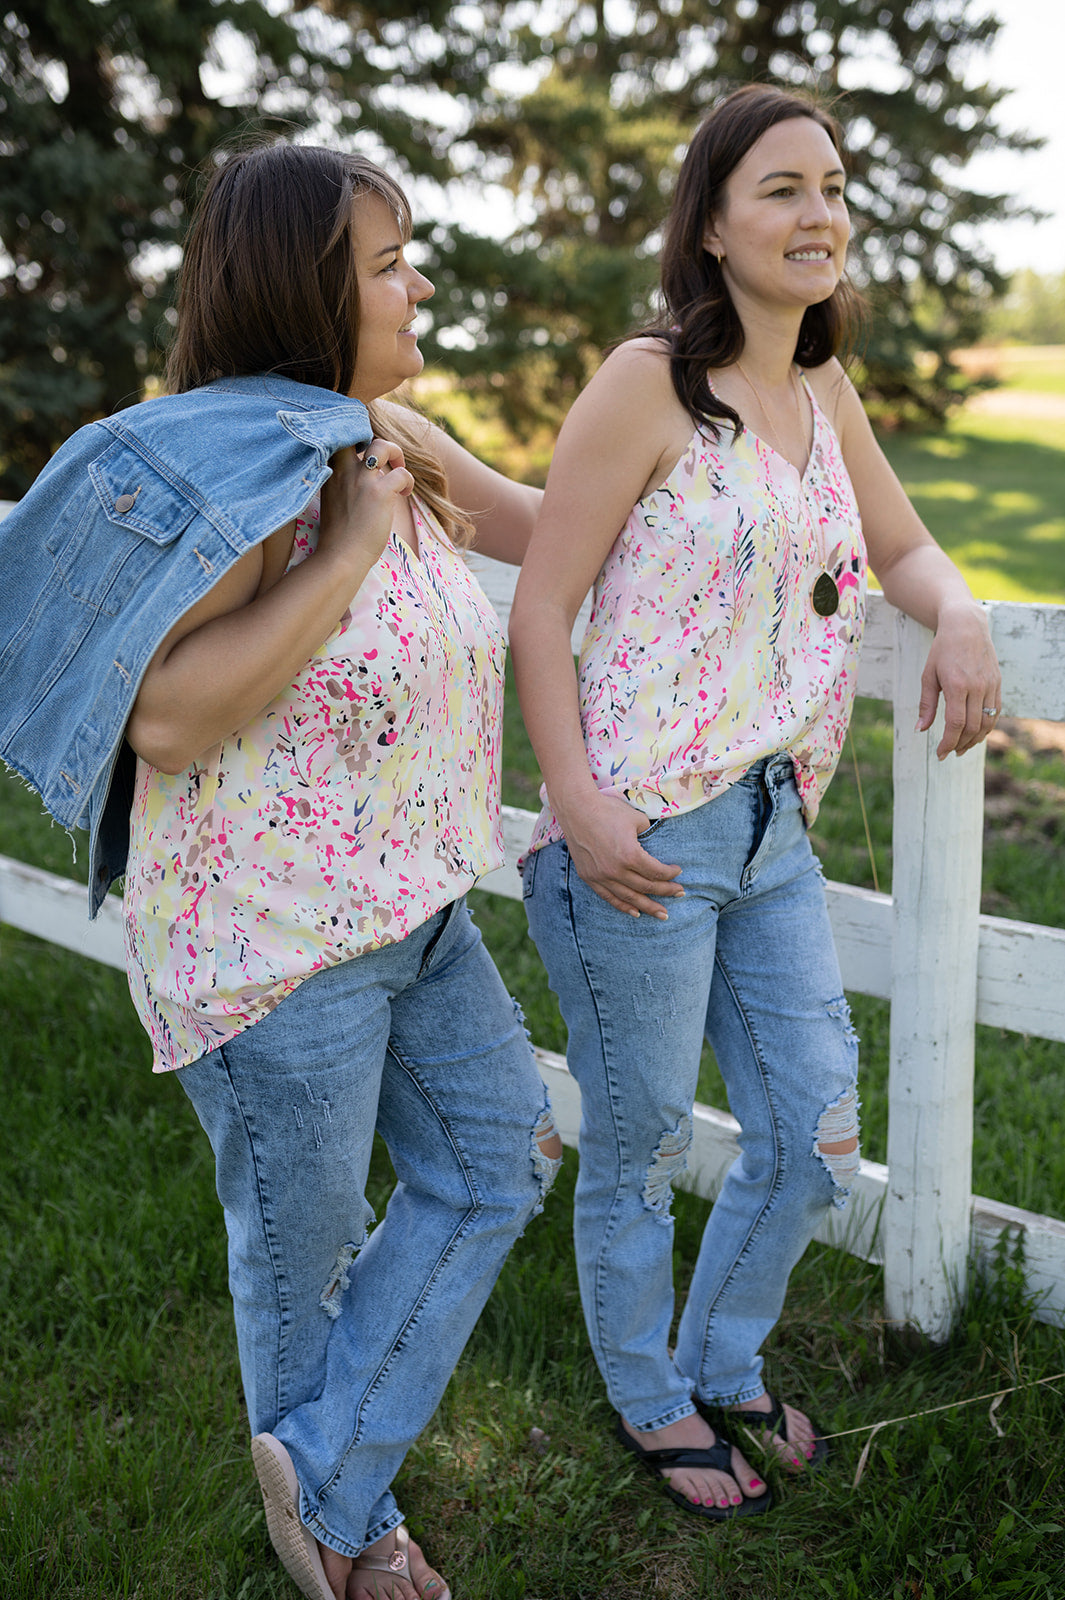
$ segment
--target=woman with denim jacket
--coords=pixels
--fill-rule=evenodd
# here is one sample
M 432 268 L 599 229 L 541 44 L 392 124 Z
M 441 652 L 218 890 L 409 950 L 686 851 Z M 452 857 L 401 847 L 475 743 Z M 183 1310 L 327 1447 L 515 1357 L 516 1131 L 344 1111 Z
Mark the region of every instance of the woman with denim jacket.
M 421 369 L 415 314 L 433 287 L 406 258 L 410 210 L 396 183 L 364 158 L 278 142 L 221 158 L 201 200 L 186 248 L 167 382 L 179 394 L 240 374 L 261 374 L 354 396 L 368 406 L 375 434 L 362 454 L 340 449 L 320 495 L 235 563 L 168 633 L 143 678 L 125 734 L 138 757 L 125 900 L 131 991 L 154 1048 L 156 1070 L 175 1070 L 212 1142 L 229 1238 L 229 1270 L 243 1380 L 270 1538 L 292 1579 L 312 1600 L 444 1600 L 449 1589 L 408 1536 L 390 1485 L 407 1449 L 432 1414 L 508 1250 L 550 1185 L 561 1151 L 521 1020 L 465 911 L 465 890 L 501 861 L 498 788 L 503 642 L 490 607 L 461 557 L 464 544 L 520 562 L 540 496 L 497 476 L 412 411 L 382 399 Z M 374 1231 L 364 1188 L 375 1127 L 387 1142 L 398 1182 Z
M 725 1430 L 775 1449 L 789 1472 L 819 1464 L 828 1448 L 807 1416 L 766 1391 L 759 1348 L 779 1316 L 789 1274 L 828 1206 L 842 1204 L 858 1165 L 857 1052 L 828 925 L 821 876 L 806 835 L 838 758 L 851 708 L 864 610 L 866 550 L 890 601 L 936 630 L 924 677 L 919 726 L 930 729 L 941 692 L 947 721 L 938 754 L 961 753 L 987 735 L 999 706 L 999 674 L 985 618 L 956 569 L 925 530 L 884 458 L 837 356 L 855 304 L 843 275 L 849 230 L 840 128 L 813 102 L 769 86 L 748 86 L 717 104 L 697 132 L 683 164 L 662 248 L 663 321 L 612 352 L 566 418 L 511 616 L 511 638 L 524 715 L 545 779 L 545 804 L 523 872 L 529 921 L 569 1026 L 568 1060 L 582 1090 L 582 1124 L 575 1229 L 583 1309 L 623 1443 L 687 1511 L 716 1520 L 767 1510 L 770 1493 Z M 740 1127 L 740 1152 L 713 1207 L 674 1337 L 670 1197 L 692 1137 L 692 1109 L 704 1035 L 713 1046 Z M 576 679 L 569 630 L 590 585 L 594 598 Z

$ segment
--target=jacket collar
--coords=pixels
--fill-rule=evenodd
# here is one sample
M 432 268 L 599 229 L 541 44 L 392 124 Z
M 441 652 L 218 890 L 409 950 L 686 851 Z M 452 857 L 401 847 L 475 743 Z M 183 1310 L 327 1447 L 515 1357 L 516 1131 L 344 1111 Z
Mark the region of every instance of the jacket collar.
M 338 420 L 352 421 L 351 437 L 368 438 L 373 435 L 368 412 L 363 402 L 334 391 L 303 383 L 275 374 L 226 377 L 206 386 L 203 392 L 219 393 L 230 392 L 238 395 L 258 397 L 276 404 L 278 417 L 295 436 L 313 447 L 333 450 Z

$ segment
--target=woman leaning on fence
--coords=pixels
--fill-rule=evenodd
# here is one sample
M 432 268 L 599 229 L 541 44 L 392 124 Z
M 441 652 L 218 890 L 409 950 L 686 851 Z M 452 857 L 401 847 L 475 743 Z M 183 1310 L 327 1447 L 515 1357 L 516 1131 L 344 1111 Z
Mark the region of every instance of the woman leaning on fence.
M 938 754 L 961 753 L 985 737 L 999 709 L 999 675 L 985 617 L 956 569 L 924 528 L 874 440 L 857 395 L 835 356 L 850 327 L 854 298 L 843 277 L 849 230 L 841 130 L 816 104 L 776 88 L 750 85 L 716 105 L 697 132 L 684 161 L 662 248 L 663 322 L 615 349 L 574 406 L 563 428 L 512 615 L 511 636 L 524 716 L 545 777 L 546 801 L 523 872 L 529 921 L 569 1027 L 568 1061 L 582 1088 L 582 1123 L 575 1231 L 583 1305 L 594 1351 L 617 1415 L 618 1437 L 686 1509 L 714 1520 L 767 1510 L 770 1492 L 728 1436 L 765 1442 L 793 1472 L 820 1464 L 828 1448 L 807 1416 L 766 1391 L 759 1348 L 779 1316 L 790 1272 L 828 1206 L 843 1204 L 858 1163 L 857 1054 L 808 830 L 837 761 L 852 706 L 864 611 L 866 551 L 890 601 L 936 631 L 923 679 L 919 726 L 930 729 L 941 693 L 947 719 Z M 712 1043 L 739 1124 L 741 1150 L 712 1209 L 673 1346 L 671 1186 L 685 1165 L 703 1036 Z M 586 591 L 595 588 L 576 677 L 569 634 Z
M 194 469 L 216 474 L 222 513 L 263 493 L 277 432 L 319 443 L 354 398 L 370 411 L 363 449 L 337 448 L 319 497 L 310 472 L 291 486 L 300 510 L 240 557 L 168 631 L 143 677 L 125 734 L 138 755 L 125 902 L 131 989 L 161 1070 L 175 1070 L 212 1142 L 229 1238 L 229 1272 L 255 1461 L 274 1547 L 302 1592 L 316 1600 L 446 1600 L 447 1587 L 408 1538 L 391 1485 L 407 1449 L 433 1412 L 512 1241 L 539 1206 L 562 1153 L 521 1021 L 469 919 L 463 896 L 479 875 L 502 862 L 498 794 L 503 641 L 491 609 L 461 556 L 466 542 L 504 560 L 520 561 L 540 496 L 492 473 L 435 428 L 383 397 L 420 370 L 415 314 L 433 287 L 405 258 L 411 220 L 406 198 L 384 171 L 357 157 L 279 142 L 222 159 L 206 190 L 186 246 L 166 407 L 206 393 L 222 417 L 193 440 Z M 364 1191 L 375 1128 L 387 1142 L 398 1181 L 376 1228 Z M 270 403 L 260 447 L 233 448 L 224 419 L 249 393 Z

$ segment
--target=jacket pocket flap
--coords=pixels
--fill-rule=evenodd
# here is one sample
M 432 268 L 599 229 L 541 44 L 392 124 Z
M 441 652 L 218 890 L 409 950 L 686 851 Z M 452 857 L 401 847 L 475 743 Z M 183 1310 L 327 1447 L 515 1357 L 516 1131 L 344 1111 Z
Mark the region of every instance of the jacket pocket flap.
M 113 445 L 105 454 L 89 465 L 89 472 L 103 509 L 109 520 L 160 545 L 169 544 L 189 526 L 198 510 L 186 490 L 171 483 L 137 453 L 122 445 Z

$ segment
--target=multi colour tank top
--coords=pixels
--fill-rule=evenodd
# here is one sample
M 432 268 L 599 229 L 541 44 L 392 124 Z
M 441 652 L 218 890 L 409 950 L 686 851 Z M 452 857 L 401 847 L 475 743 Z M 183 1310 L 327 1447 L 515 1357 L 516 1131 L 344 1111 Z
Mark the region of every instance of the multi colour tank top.
M 804 474 L 747 429 L 735 443 L 726 427 L 718 444 L 699 430 L 664 484 L 636 504 L 597 577 L 579 668 L 580 709 L 588 759 L 599 789 L 620 796 L 653 819 L 693 808 L 723 792 L 763 756 L 785 751 L 791 755 L 807 822 L 811 824 L 839 757 L 853 703 L 865 608 L 866 562 L 858 508 L 835 433 L 808 388 L 814 417 L 811 453 Z M 810 589 L 821 570 L 830 572 L 839 588 L 839 610 L 824 618 L 813 610 Z M 563 836 L 544 790 L 545 807 L 534 831 L 532 849 Z
M 341 621 L 286 691 L 241 730 L 209 750 L 185 773 L 172 777 L 138 762 L 125 901 L 128 964 L 134 1004 L 152 1040 L 157 1071 L 183 1066 L 259 1020 L 310 973 L 403 938 L 502 861 L 498 784 L 504 642 L 494 612 L 464 563 L 423 508 L 413 503 L 420 557 L 394 534 Z M 317 504 L 298 521 L 290 567 L 314 555 Z

